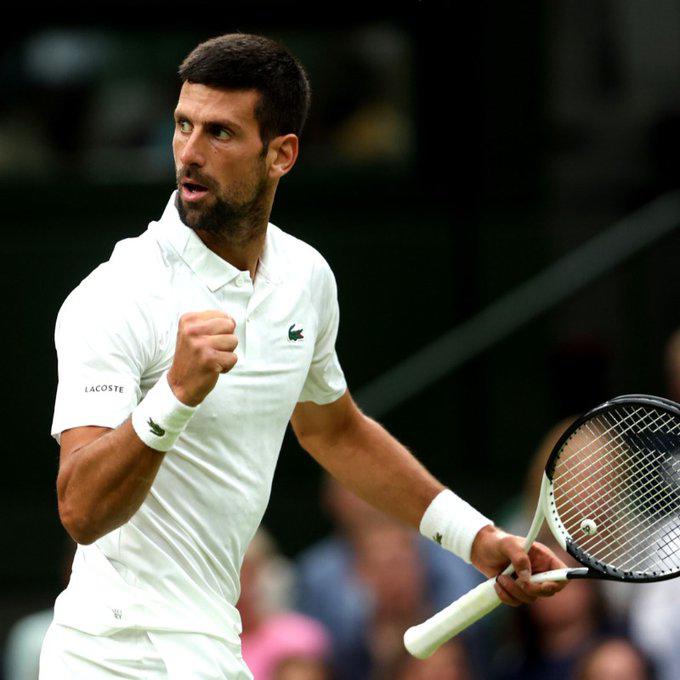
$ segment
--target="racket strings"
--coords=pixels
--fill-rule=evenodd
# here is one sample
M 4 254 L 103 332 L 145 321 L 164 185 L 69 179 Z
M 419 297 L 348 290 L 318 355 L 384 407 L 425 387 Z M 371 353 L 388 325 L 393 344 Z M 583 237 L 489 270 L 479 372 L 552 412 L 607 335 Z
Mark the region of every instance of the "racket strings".
M 631 535 L 622 537 L 619 531 L 608 531 L 597 538 L 585 538 L 580 547 L 591 552 L 603 547 L 603 535 L 611 539 L 610 551 L 598 556 L 601 560 L 618 561 L 621 568 L 627 568 L 639 557 L 648 557 L 644 550 L 640 550 L 645 544 L 650 545 L 664 529 L 669 512 L 677 508 L 677 496 L 668 485 L 662 483 L 660 488 L 656 488 L 663 479 L 657 473 L 657 480 L 649 480 L 638 489 L 637 499 L 644 496 L 644 501 L 636 501 L 633 493 L 624 494 L 619 503 L 609 508 L 610 517 L 605 517 L 603 526 L 608 524 L 610 528 L 616 522 L 622 527 L 628 519 L 627 531 Z M 629 476 L 636 474 L 641 478 L 641 470 L 659 469 L 658 460 L 654 461 L 645 451 L 638 451 L 636 456 L 632 456 L 636 463 L 630 465 Z M 631 505 L 637 512 L 626 511 L 626 507 Z M 643 563 L 649 567 L 650 559 L 643 559 Z M 668 551 L 661 550 L 660 556 L 664 557 Z M 637 536 L 638 540 L 631 540 L 630 536 Z M 657 548 L 662 544 L 657 540 Z M 632 515 L 634 522 L 629 521 Z M 626 556 L 629 561 L 624 563 Z M 611 494 L 611 484 L 609 490 Z
M 637 512 L 638 521 L 634 524 L 629 522 L 627 529 L 628 534 L 639 536 L 644 532 L 645 539 L 635 541 L 628 537 L 622 537 L 611 531 L 612 526 L 615 522 L 620 525 L 632 516 L 632 511 L 627 509 L 611 508 L 606 513 L 594 513 L 592 508 L 579 508 L 580 517 L 586 516 L 597 524 L 601 529 L 598 536 L 587 536 L 577 541 L 580 548 L 592 554 L 599 550 L 610 548 L 606 553 L 598 555 L 598 559 L 603 562 L 618 562 L 618 568 L 627 568 L 627 562 L 624 566 L 623 559 L 628 554 L 638 555 L 639 548 L 645 543 L 649 543 L 651 538 L 651 530 L 658 524 L 667 519 L 668 510 L 677 509 L 678 505 L 673 498 L 668 502 L 668 490 L 663 490 L 649 498 L 657 505 L 661 501 L 666 503 L 661 508 L 662 514 L 658 517 L 645 518 Z M 569 527 L 569 535 L 576 535 L 578 530 L 578 524 Z M 629 496 L 617 502 L 617 507 L 632 500 Z M 654 536 L 664 528 L 661 526 L 655 530 Z M 566 518 L 563 523 L 567 525 L 571 524 Z
M 579 493 L 586 491 L 591 493 L 594 488 L 601 488 L 603 483 L 601 479 L 591 473 L 591 468 L 598 464 L 607 464 L 611 466 L 611 453 L 617 456 L 628 451 L 628 443 L 623 438 L 625 434 L 633 430 L 634 424 L 612 437 L 603 445 L 596 449 L 579 461 L 574 462 L 573 459 L 587 449 L 599 438 L 611 432 L 615 428 L 611 427 L 603 434 L 597 435 L 590 430 L 590 423 L 586 423 L 581 427 L 588 430 L 591 437 L 588 444 L 579 449 L 564 460 L 560 460 L 557 466 L 553 483 L 554 490 L 559 491 L 566 486 L 571 491 L 578 489 Z M 621 443 L 605 452 L 610 455 L 606 458 L 600 455 L 616 438 L 622 438 Z M 584 487 L 584 480 L 574 484 L 574 478 L 578 475 L 584 475 L 588 472 L 586 479 L 587 483 Z M 589 464 L 579 470 L 577 466 L 584 461 Z M 610 471 L 618 475 L 619 470 L 612 467 Z
M 562 497 L 573 506 L 573 511 L 564 513 L 561 517 L 563 523 L 577 513 L 582 513 L 584 509 L 590 509 L 595 506 L 601 506 L 603 498 L 601 493 L 605 487 L 608 494 L 619 491 L 622 486 L 627 486 L 627 480 L 620 474 L 620 468 L 613 468 L 611 461 L 607 458 L 599 457 L 598 462 L 608 465 L 610 469 L 606 472 L 619 477 L 622 481 L 612 487 L 612 480 L 599 478 L 592 474 L 588 475 L 588 484 L 583 487 L 584 481 L 574 482 L 575 473 L 573 461 L 574 455 L 569 457 L 572 464 L 572 469 L 566 469 L 573 474 L 563 476 L 554 487 L 557 497 L 567 482 L 571 482 L 568 491 L 573 495 L 587 493 L 587 498 L 579 498 L 577 506 L 569 494 Z M 638 467 L 637 472 L 646 471 L 659 467 L 656 461 L 650 461 L 647 456 L 647 464 L 642 468 Z M 620 450 L 626 445 L 624 440 L 616 449 Z M 596 451 L 600 452 L 606 447 L 601 447 Z M 647 486 L 651 483 L 649 479 L 644 485 Z M 584 426 L 590 431 L 587 422 Z M 628 463 L 630 470 L 634 467 Z M 615 453 L 611 449 L 607 453 Z M 578 472 L 583 475 L 584 470 Z M 582 450 L 588 447 L 583 447 Z
M 554 470 L 553 491 L 558 515 L 567 532 L 578 547 L 599 561 L 623 570 L 666 571 L 679 569 L 680 503 L 678 457 L 676 444 L 680 422 L 670 414 L 653 409 L 640 407 L 629 410 L 622 407 L 584 423 L 565 444 Z M 579 537 L 580 523 L 583 519 L 593 520 L 596 531 L 593 535 Z
M 578 539 L 578 546 L 584 551 L 592 555 L 601 563 L 616 564 L 618 569 L 629 571 L 635 566 L 639 571 L 642 567 L 660 570 L 675 569 L 679 567 L 674 554 L 665 549 L 662 540 L 656 540 L 662 532 L 669 533 L 667 529 L 668 515 L 662 515 L 652 519 L 647 518 L 637 522 L 633 527 L 627 527 L 627 535 L 621 535 L 619 530 L 612 526 L 612 521 L 609 517 L 598 518 L 607 538 L 594 538 L 588 537 L 584 540 Z M 649 562 L 652 554 L 661 560 L 661 564 Z M 577 534 L 577 526 L 571 528 L 571 533 Z
M 653 489 L 647 492 L 645 500 L 641 508 L 648 513 L 651 508 L 656 508 L 656 514 L 660 514 L 663 519 L 665 511 L 674 507 L 678 495 L 673 493 L 673 488 L 665 485 L 653 492 L 657 484 L 652 481 L 649 480 L 638 489 L 638 496 L 640 496 L 639 492 L 648 489 Z M 634 465 L 630 465 L 630 469 L 641 477 L 640 470 L 647 471 L 651 468 L 655 470 L 659 469 L 658 460 L 651 460 L 648 453 L 639 451 L 637 458 L 643 457 L 644 461 L 642 465 L 638 459 Z M 582 547 L 592 550 L 602 539 L 587 538 L 582 542 Z M 619 500 L 619 505 L 631 500 L 631 493 Z M 615 518 L 621 523 L 630 513 L 622 517 L 619 510 Z M 569 513 L 563 518 L 566 524 L 573 513 Z M 617 510 L 617 506 L 615 505 L 609 508 L 610 514 Z M 579 505 L 578 511 L 591 510 Z M 650 522 L 648 518 L 645 525 L 650 526 L 656 522 Z M 609 483 L 607 492 L 611 494 L 612 488 Z M 622 547 L 621 541 L 616 541 Z M 635 528 L 639 530 L 639 523 Z
M 555 468 L 559 468 L 568 464 L 571 471 L 575 465 L 577 465 L 583 462 L 588 462 L 600 453 L 604 449 L 611 444 L 611 439 L 592 451 L 587 455 L 582 455 L 584 451 L 601 439 L 608 435 L 612 432 L 616 432 L 612 439 L 621 438 L 626 434 L 633 431 L 635 427 L 639 425 L 642 419 L 634 420 L 624 430 L 620 427 L 625 421 L 635 417 L 642 409 L 638 409 L 632 413 L 627 414 L 624 418 L 612 424 L 607 425 L 607 429 L 597 435 L 593 433 L 589 426 L 600 418 L 597 416 L 583 424 L 580 429 L 575 432 L 563 448 L 563 452 L 569 447 L 569 443 L 574 439 L 577 434 L 582 434 L 584 429 L 588 429 L 589 433 L 586 444 L 572 452 L 567 456 L 561 455 Z M 567 477 L 560 479 L 553 479 L 554 486 L 558 488 L 562 484 L 569 481 Z M 668 414 L 660 414 L 650 425 L 654 424 Z M 581 460 L 574 463 L 573 459 L 582 456 Z M 644 412 L 643 418 L 647 416 L 648 412 Z M 625 440 L 621 443 L 625 444 Z
M 613 487 L 610 480 L 591 482 L 590 487 L 598 486 L 598 491 L 606 486 L 605 495 L 593 494 L 591 489 L 578 489 L 579 496 L 585 490 L 589 491 L 590 501 L 581 499 L 577 502 L 584 504 L 576 506 L 572 498 L 565 498 L 572 506 L 571 512 L 566 512 L 560 516 L 564 524 L 576 514 L 589 510 L 596 505 L 602 505 L 603 501 L 610 500 L 609 496 L 613 494 L 622 495 L 618 492 L 623 488 L 630 488 L 630 484 L 624 479 Z M 645 454 L 641 460 L 635 460 L 632 464 L 629 460 L 627 471 L 631 471 L 641 478 L 643 474 L 651 474 L 659 470 L 659 455 L 655 458 L 650 458 L 649 454 Z M 654 479 L 648 479 L 636 489 L 638 493 L 647 489 L 650 491 L 648 500 L 658 501 L 660 496 L 665 493 L 670 495 L 677 491 L 675 487 L 667 484 L 655 493 L 652 492 L 658 485 Z M 613 468 L 610 461 L 606 460 L 605 464 L 609 466 L 609 473 L 617 474 L 618 470 Z M 611 512 L 617 510 L 617 502 L 607 509 Z M 624 502 L 625 498 L 619 498 L 618 505 Z M 576 491 L 576 486 L 571 488 Z

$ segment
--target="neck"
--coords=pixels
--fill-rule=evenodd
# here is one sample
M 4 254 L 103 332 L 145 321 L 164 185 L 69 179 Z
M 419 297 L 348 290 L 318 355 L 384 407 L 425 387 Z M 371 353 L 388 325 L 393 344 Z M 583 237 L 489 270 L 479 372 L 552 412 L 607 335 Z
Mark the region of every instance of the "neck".
M 185 224 L 194 230 L 204 244 L 213 252 L 233 266 L 243 271 L 249 271 L 251 279 L 255 278 L 258 262 L 264 248 L 269 218 L 271 211 L 275 189 L 265 194 L 260 201 L 255 201 L 247 213 L 231 221 L 228 227 L 223 230 L 192 228 L 182 214 L 179 194 L 175 203 Z
M 264 248 L 267 229 L 266 222 L 262 229 L 253 235 L 246 241 L 240 241 L 229 239 L 219 233 L 196 229 L 195 232 L 206 246 L 213 252 L 233 266 L 243 271 L 249 271 L 251 279 L 255 278 L 258 263 Z

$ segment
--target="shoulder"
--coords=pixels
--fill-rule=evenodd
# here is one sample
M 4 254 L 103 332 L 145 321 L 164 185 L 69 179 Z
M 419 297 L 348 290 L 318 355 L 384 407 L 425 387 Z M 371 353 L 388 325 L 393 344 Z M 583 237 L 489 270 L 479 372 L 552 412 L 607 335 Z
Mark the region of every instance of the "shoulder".
M 80 317 L 85 316 L 93 320 L 110 319 L 115 321 L 125 317 L 136 322 L 149 315 L 150 311 L 159 306 L 154 301 L 158 302 L 168 275 L 158 243 L 146 232 L 139 236 L 118 241 L 115 246 L 109 260 L 99 265 L 74 288 L 64 301 L 59 312 L 57 324 L 66 317 Z
M 269 244 L 274 250 L 277 261 L 277 266 L 286 280 L 301 280 L 307 286 L 311 286 L 311 290 L 320 289 L 327 292 L 335 289 L 335 278 L 331 267 L 323 255 L 314 247 L 302 240 L 286 232 L 271 223 L 269 228 Z

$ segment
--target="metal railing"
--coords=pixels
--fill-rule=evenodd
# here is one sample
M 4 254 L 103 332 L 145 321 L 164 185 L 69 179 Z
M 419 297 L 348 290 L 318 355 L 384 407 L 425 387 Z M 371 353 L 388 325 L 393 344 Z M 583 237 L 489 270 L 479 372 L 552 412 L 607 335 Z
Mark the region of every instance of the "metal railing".
M 510 334 L 640 251 L 680 226 L 680 192 L 675 191 L 661 196 L 635 212 L 617 222 L 499 298 L 468 320 L 450 330 L 360 389 L 355 396 L 360 406 L 371 416 L 381 417 Z

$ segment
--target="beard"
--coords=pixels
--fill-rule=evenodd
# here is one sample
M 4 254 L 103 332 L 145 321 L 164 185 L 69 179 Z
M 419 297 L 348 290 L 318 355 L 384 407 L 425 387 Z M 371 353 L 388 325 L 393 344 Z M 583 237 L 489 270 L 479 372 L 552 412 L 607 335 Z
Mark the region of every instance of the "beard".
M 186 204 L 181 197 L 181 191 L 177 193 L 176 204 L 179 216 L 183 223 L 195 231 L 203 231 L 235 245 L 246 243 L 259 235 L 267 227 L 267 184 L 265 175 L 257 178 L 252 187 L 239 186 L 234 189 L 229 197 L 223 195 L 214 181 L 190 169 L 176 173 L 178 189 L 182 179 L 192 179 L 208 188 L 210 193 L 203 201 L 204 205 Z

